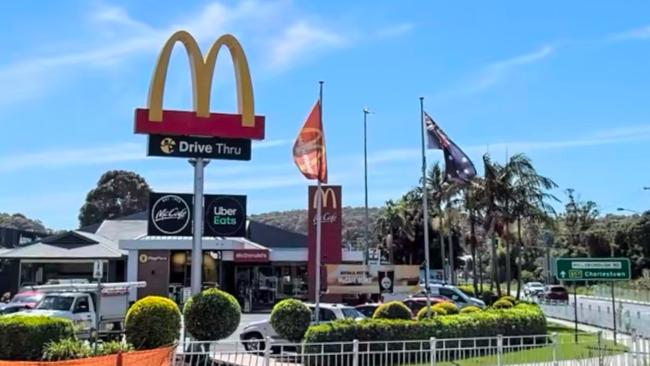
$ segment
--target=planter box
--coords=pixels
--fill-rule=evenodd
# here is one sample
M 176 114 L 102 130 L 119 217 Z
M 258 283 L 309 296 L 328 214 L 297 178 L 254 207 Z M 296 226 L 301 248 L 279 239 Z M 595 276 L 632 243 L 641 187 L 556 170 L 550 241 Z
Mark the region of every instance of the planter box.
M 61 361 L 4 361 L 0 360 L 0 366 L 171 366 L 172 364 L 175 347 L 167 347 L 150 350 L 137 351 L 98 357 Z

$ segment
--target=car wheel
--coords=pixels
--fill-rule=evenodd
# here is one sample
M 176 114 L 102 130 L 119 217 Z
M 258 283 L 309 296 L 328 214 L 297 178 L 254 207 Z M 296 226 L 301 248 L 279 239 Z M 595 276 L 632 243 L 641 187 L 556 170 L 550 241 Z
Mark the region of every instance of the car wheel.
M 245 337 L 244 343 L 244 347 L 248 352 L 255 353 L 262 353 L 265 348 L 265 344 L 264 339 L 261 334 L 257 333 L 253 333 Z

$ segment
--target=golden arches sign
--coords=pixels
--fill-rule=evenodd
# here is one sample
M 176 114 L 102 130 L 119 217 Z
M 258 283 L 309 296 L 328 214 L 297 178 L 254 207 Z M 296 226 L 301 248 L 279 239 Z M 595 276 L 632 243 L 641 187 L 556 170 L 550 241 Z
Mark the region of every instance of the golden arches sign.
M 334 189 L 330 187 L 325 187 L 327 188 L 316 189 L 316 193 L 314 195 L 312 203 L 312 207 L 316 209 L 318 201 L 318 196 L 322 194 L 322 207 L 328 207 L 328 202 L 331 202 L 331 208 L 336 209 L 338 204 L 336 194 Z M 331 201 L 328 200 L 330 197 Z
M 158 58 L 151 81 L 146 109 L 136 109 L 136 133 L 214 136 L 264 139 L 264 117 L 255 116 L 253 90 L 249 67 L 243 48 L 237 39 L 231 34 L 222 35 L 212 45 L 204 57 L 195 39 L 189 32 L 181 30 L 174 33 L 165 43 Z M 186 50 L 190 64 L 194 113 L 182 111 L 165 111 L 162 106 L 166 79 L 171 53 L 174 47 L 179 41 Z M 238 115 L 210 113 L 211 88 L 216 64 L 219 52 L 224 45 L 228 49 L 232 59 L 235 75 L 238 106 Z

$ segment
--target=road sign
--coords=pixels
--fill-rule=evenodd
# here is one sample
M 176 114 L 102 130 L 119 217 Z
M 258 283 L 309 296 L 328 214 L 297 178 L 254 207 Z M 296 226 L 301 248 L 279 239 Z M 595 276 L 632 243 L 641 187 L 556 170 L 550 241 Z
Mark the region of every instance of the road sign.
M 251 139 L 242 139 L 211 137 L 177 136 L 169 135 L 149 135 L 148 146 L 148 155 L 162 157 L 199 158 L 229 160 L 242 160 L 246 161 L 251 159 Z
M 605 281 L 628 280 L 631 278 L 630 262 L 628 258 L 556 258 L 555 275 L 559 280 L 568 281 L 601 280 Z
M 93 272 L 93 278 L 99 280 L 101 280 L 103 277 L 103 261 L 101 260 L 96 260 L 94 261 Z

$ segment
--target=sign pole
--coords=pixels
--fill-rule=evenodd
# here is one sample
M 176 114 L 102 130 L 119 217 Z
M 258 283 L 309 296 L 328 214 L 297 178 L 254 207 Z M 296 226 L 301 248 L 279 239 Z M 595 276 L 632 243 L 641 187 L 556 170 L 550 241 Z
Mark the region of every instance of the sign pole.
M 316 214 L 317 216 L 316 239 L 316 264 L 315 295 L 315 309 L 314 313 L 317 325 L 320 321 L 320 316 L 319 312 L 320 308 L 321 284 L 321 244 L 322 209 L 323 191 L 322 193 L 320 171 L 323 165 L 319 162 L 319 175 L 317 179 L 317 189 L 316 193 L 317 203 L 317 210 Z M 319 114 L 321 125 L 322 127 L 322 112 L 323 90 L 324 81 L 319 81 Z
M 616 346 L 617 340 L 617 330 L 616 311 L 615 296 L 614 281 L 611 281 L 611 288 L 612 304 L 613 324 L 613 339 Z
M 191 294 L 194 295 L 201 292 L 202 282 L 202 245 L 203 223 L 203 199 L 204 177 L 204 167 L 210 162 L 201 158 L 197 158 L 190 161 L 194 168 L 194 196 L 193 239 L 191 263 L 192 263 L 191 278 Z
M 424 119 L 423 97 L 420 97 L 420 123 L 422 138 L 421 136 L 422 160 L 422 194 L 424 242 L 425 266 L 425 290 L 426 296 L 427 316 L 430 317 L 431 313 L 430 288 L 429 284 L 430 278 L 430 264 L 429 241 L 429 231 L 428 233 L 429 223 L 426 182 L 426 157 L 425 142 Z M 443 274 L 444 272 L 444 256 L 443 258 Z M 444 241 L 440 240 L 443 247 L 444 247 Z
M 575 325 L 574 336 L 574 340 L 577 345 L 578 342 L 578 309 L 577 288 L 577 282 L 574 282 L 574 307 Z

